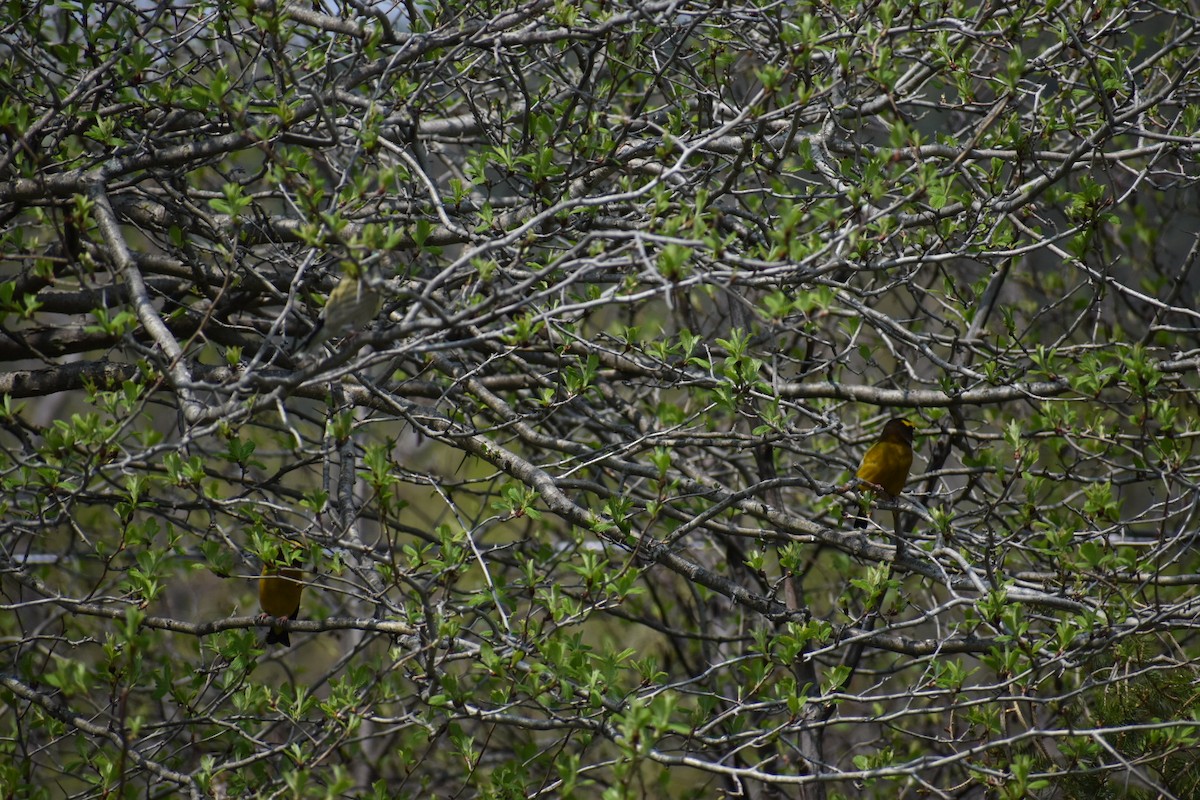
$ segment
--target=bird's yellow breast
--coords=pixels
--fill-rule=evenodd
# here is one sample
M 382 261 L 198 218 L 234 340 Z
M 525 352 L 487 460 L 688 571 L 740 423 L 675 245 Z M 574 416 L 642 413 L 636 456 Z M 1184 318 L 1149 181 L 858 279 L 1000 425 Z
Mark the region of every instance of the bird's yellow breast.
M 265 568 L 259 582 L 259 596 L 261 608 L 266 614 L 277 617 L 294 617 L 299 608 L 303 583 L 303 573 L 300 569 L 285 567 L 278 570 Z
M 894 497 L 901 493 L 907 480 L 913 459 L 912 449 L 908 444 L 897 442 L 881 441 L 874 444 L 863 457 L 862 463 L 856 475 L 864 484 L 873 484 L 882 487 L 886 492 Z M 864 488 L 873 488 L 869 485 L 865 485 Z

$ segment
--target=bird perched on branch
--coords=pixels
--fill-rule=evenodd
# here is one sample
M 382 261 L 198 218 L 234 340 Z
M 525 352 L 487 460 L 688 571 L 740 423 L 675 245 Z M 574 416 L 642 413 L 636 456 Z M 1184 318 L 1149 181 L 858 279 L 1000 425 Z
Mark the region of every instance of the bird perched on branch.
M 348 330 L 363 327 L 373 319 L 378 312 L 381 304 L 381 298 L 378 286 L 381 279 L 366 267 L 351 265 L 345 274 L 329 295 L 317 325 L 301 344 L 297 352 L 301 355 L 308 355 L 316 351 L 329 339 Z
M 297 562 L 293 560 L 282 566 L 268 562 L 264 562 L 258 586 L 260 605 L 265 616 L 274 618 L 265 639 L 266 644 L 279 644 L 290 646 L 290 636 L 282 624 L 298 617 L 303 586 L 303 572 L 299 567 Z
M 904 418 L 893 418 L 886 423 L 878 439 L 866 452 L 856 473 L 861 488 L 885 493 L 890 500 L 898 497 L 906 484 L 913 460 L 913 440 L 915 425 Z M 856 528 L 866 527 L 867 519 L 861 516 L 855 523 Z

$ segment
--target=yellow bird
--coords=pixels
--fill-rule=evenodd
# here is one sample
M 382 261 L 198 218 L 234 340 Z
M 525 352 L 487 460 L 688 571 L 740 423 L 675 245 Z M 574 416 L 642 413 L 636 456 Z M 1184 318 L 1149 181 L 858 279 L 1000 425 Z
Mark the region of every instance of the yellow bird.
M 279 644 L 290 647 L 290 639 L 287 631 L 281 623 L 296 619 L 298 615 L 303 585 L 303 571 L 295 566 L 286 566 L 280 567 L 264 563 L 259 582 L 259 600 L 264 615 L 275 618 L 265 638 L 265 644 Z
M 864 455 L 856 476 L 860 482 L 860 488 L 876 491 L 883 490 L 891 500 L 899 496 L 907 482 L 913 459 L 913 439 L 915 424 L 903 418 L 893 418 L 886 423 L 877 442 L 872 445 Z M 864 528 L 867 520 L 861 517 L 855 523 L 856 528 Z
M 318 324 L 301 344 L 297 352 L 302 356 L 316 352 L 330 338 L 348 330 L 365 327 L 379 311 L 382 298 L 375 284 L 377 280 L 374 275 L 365 273 L 361 276 L 346 274 L 331 292 L 322 311 Z

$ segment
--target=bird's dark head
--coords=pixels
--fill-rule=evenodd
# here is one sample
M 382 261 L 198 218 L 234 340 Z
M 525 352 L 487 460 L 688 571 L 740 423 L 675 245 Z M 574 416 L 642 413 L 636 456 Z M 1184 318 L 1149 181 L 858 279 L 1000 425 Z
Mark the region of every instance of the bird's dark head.
M 886 423 L 881 435 L 881 440 L 896 441 L 912 444 L 916 425 L 907 419 L 901 418 L 893 418 Z

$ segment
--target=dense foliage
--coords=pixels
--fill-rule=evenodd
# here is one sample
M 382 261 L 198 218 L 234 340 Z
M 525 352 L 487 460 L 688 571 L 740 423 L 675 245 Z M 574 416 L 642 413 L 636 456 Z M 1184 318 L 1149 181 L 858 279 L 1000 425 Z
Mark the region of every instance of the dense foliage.
M 59 1 L 6 5 L 0 13 L 0 608 L 0 794 L 7 796 L 581 797 L 1191 797 L 1200 795 L 1197 507 L 1200 363 L 1200 20 L 1186 3 L 1067 2 L 577 3 L 119 3 Z M 917 457 L 905 495 L 893 504 L 849 481 L 864 449 L 894 415 L 917 423 Z M 307 586 L 289 647 L 265 646 L 255 587 L 262 563 L 302 562 Z M 359 305 L 323 349 L 297 352 L 342 280 L 383 300 Z

